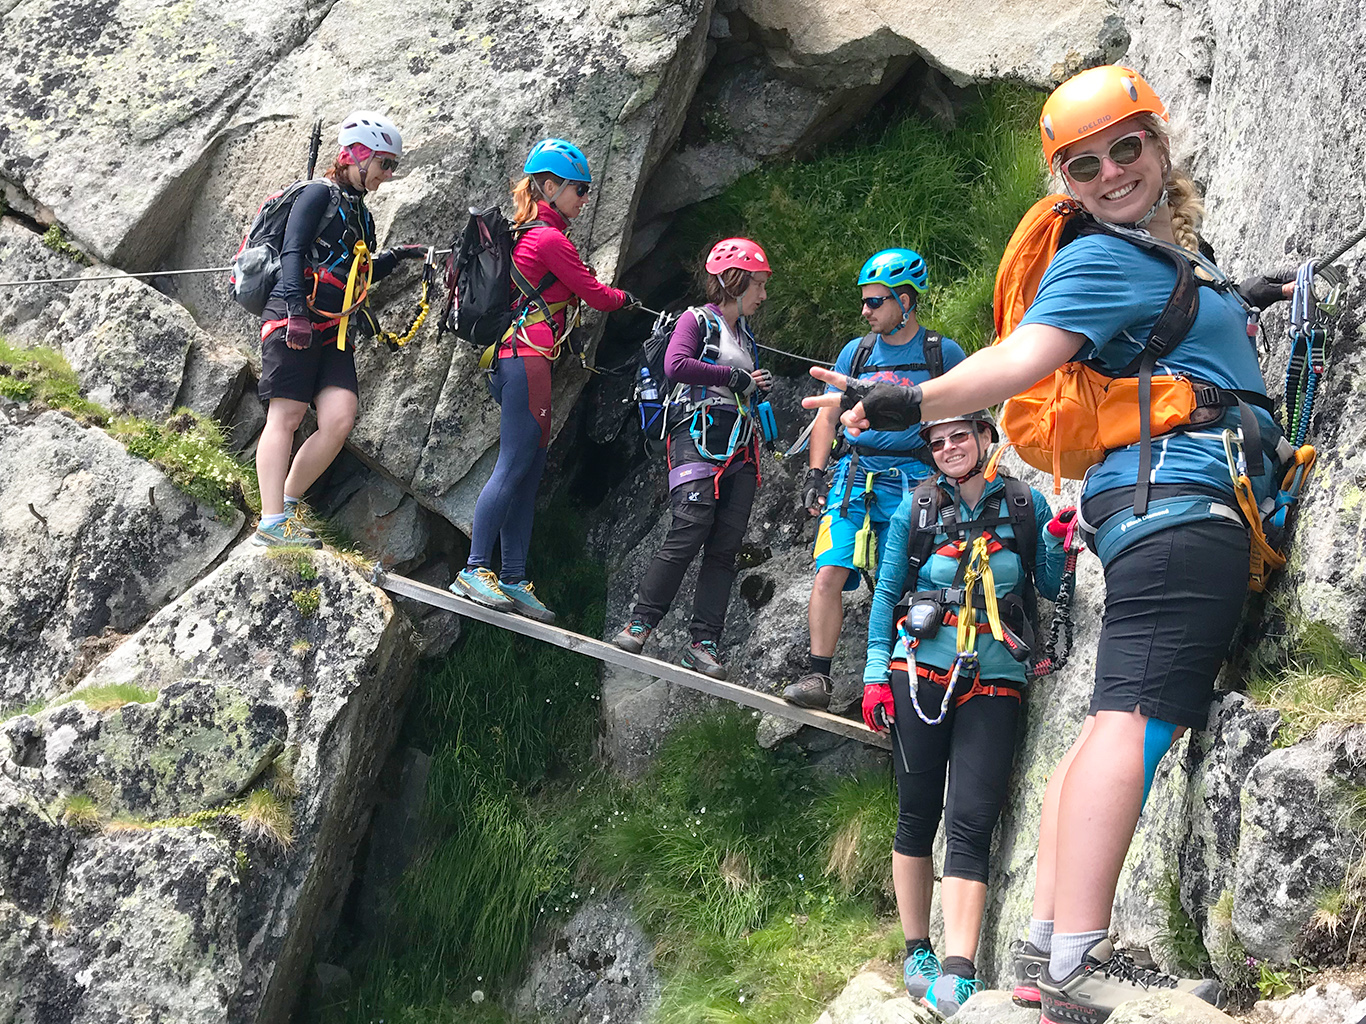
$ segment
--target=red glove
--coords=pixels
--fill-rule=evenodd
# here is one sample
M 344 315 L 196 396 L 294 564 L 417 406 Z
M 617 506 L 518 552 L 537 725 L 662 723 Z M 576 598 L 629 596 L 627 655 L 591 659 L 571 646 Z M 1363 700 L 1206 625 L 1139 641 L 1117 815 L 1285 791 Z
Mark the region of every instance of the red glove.
M 862 706 L 863 719 L 872 731 L 883 731 L 888 723 L 894 721 L 894 703 L 889 684 L 879 684 L 865 685 Z M 883 711 L 879 716 L 877 712 L 880 707 Z
M 1068 507 L 1060 510 L 1045 527 L 1049 533 L 1060 540 L 1065 540 L 1069 531 L 1070 526 L 1075 518 L 1077 511 L 1076 507 Z
M 312 342 L 313 326 L 308 316 L 288 316 L 286 328 L 286 344 L 292 349 L 301 350 L 309 348 Z

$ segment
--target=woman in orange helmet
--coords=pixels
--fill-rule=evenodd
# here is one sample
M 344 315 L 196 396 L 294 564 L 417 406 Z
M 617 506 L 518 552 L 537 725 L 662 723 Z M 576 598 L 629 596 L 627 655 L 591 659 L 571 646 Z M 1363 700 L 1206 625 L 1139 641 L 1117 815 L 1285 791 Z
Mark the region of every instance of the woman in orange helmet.
M 1239 513 L 1224 447 L 1225 431 L 1243 439 L 1255 479 L 1270 481 L 1271 460 L 1255 456 L 1257 435 L 1265 454 L 1275 450 L 1279 436 L 1248 327 L 1252 307 L 1269 304 L 1290 291 L 1262 277 L 1235 290 L 1200 246 L 1201 199 L 1190 177 L 1172 164 L 1165 104 L 1138 73 L 1109 64 L 1080 73 L 1053 91 L 1040 114 L 1041 141 L 1050 169 L 1082 209 L 1082 233 L 1055 253 L 1019 326 L 1000 341 L 918 388 L 851 387 L 843 399 L 846 429 L 896 429 L 918 421 L 956 417 L 1021 393 L 1068 362 L 1081 361 L 1109 377 L 1143 376 L 1135 369 L 1174 290 L 1178 265 L 1187 260 L 1202 279 L 1194 321 L 1162 356 L 1162 372 L 1183 375 L 1230 399 L 1198 410 L 1200 423 L 1108 451 L 1087 475 L 1082 493 L 1081 516 L 1095 531 L 1107 588 L 1093 695 L 1081 733 L 1053 774 L 1044 799 L 1030 940 L 1017 946 L 1015 998 L 1022 1005 L 1042 1005 L 1044 1024 L 1100 1024 L 1119 1003 L 1153 988 L 1181 988 L 1217 1005 L 1223 997 L 1217 982 L 1180 980 L 1142 967 L 1112 948 L 1107 936 L 1119 873 L 1158 762 L 1181 732 L 1205 726 L 1216 676 L 1239 621 L 1248 580 L 1249 533 Z M 849 383 L 827 370 L 812 374 L 843 389 Z M 808 407 L 834 405 L 841 395 L 805 399 Z

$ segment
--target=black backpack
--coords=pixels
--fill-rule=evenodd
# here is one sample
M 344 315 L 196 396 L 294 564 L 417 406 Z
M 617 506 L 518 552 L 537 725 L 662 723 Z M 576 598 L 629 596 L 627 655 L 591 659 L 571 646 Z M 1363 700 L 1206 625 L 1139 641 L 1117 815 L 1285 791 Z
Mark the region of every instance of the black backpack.
M 439 324 L 439 333 L 449 328 L 459 338 L 483 350 L 500 342 L 518 314 L 528 305 L 536 305 L 548 321 L 551 313 L 541 294 L 556 280 L 549 272 L 533 286 L 512 262 L 512 250 L 517 236 L 531 228 L 549 226 L 546 222 L 535 220 L 513 227 L 497 206 L 482 210 L 471 207 L 467 224 L 452 246 L 446 269 L 446 301 Z M 522 293 L 523 301 L 513 304 L 514 287 Z
M 299 180 L 266 198 L 248 228 L 233 262 L 230 280 L 232 297 L 251 314 L 260 316 L 278 278 L 280 270 L 280 258 L 286 225 L 294 202 L 305 187 L 318 181 L 328 185 L 331 193 L 329 207 L 319 226 L 319 231 L 336 215 L 341 199 L 340 186 L 328 179 Z

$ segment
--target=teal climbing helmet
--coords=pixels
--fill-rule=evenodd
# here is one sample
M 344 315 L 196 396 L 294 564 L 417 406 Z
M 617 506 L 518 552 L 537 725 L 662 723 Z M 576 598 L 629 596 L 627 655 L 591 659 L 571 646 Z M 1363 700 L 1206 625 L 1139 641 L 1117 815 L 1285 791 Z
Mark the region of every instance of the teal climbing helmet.
M 859 275 L 858 285 L 880 283 L 892 288 L 911 286 L 918 293 L 924 293 L 928 286 L 928 275 L 926 263 L 920 255 L 912 250 L 903 248 L 893 248 L 878 252 L 863 265 Z
M 539 141 L 532 148 L 525 162 L 524 169 L 525 174 L 550 173 L 565 181 L 592 182 L 587 160 L 581 150 L 563 139 L 550 138 Z

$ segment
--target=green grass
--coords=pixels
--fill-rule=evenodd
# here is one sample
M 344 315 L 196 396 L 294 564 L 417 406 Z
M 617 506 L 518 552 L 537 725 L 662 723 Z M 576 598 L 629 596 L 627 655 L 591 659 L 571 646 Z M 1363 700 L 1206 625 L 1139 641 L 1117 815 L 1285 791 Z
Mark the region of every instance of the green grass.
M 52 251 L 83 265 L 87 265 L 91 262 L 89 257 L 70 243 L 66 238 L 60 225 L 54 223 L 47 228 L 42 238 L 43 244 Z
M 1156 894 L 1165 917 L 1161 937 L 1164 946 L 1183 972 L 1193 976 L 1201 976 L 1210 964 L 1210 956 L 1202 940 L 1200 929 L 1185 909 L 1181 899 L 1179 877 L 1173 872 L 1164 879 Z
M 1325 723 L 1366 724 L 1366 661 L 1356 656 L 1325 623 L 1311 622 L 1301 628 L 1286 665 L 1256 665 L 1248 686 L 1249 696 L 1259 704 L 1279 711 L 1284 722 L 1277 738 L 1278 745 L 1293 744 Z
M 81 688 L 66 694 L 52 702 L 52 706 L 78 701 L 82 701 L 93 710 L 100 713 L 116 710 L 130 703 L 152 703 L 157 699 L 158 691 L 129 683 L 121 683 Z
M 775 271 L 757 325 L 767 343 L 813 357 L 833 360 L 844 343 L 867 330 L 858 310 L 856 277 L 863 262 L 877 250 L 902 245 L 923 254 L 929 264 L 930 288 L 920 307 L 921 319 L 972 351 L 992 336 L 991 301 L 995 272 L 1007 240 L 1023 213 L 1043 194 L 1046 182 L 1038 144 L 1039 95 L 1020 87 L 985 89 L 953 128 L 909 114 L 885 123 L 872 118 L 848 134 L 855 142 L 838 142 L 809 160 L 763 168 L 749 174 L 719 196 L 684 212 L 677 227 L 684 252 L 701 253 L 718 238 L 736 234 L 753 237 L 766 248 Z
M 182 408 L 161 424 L 133 417 L 115 417 L 110 411 L 83 397 L 78 377 L 60 351 L 42 347 L 16 347 L 0 338 L 0 395 L 18 401 L 37 403 L 48 408 L 66 412 L 84 424 L 104 428 L 132 454 L 157 465 L 181 491 L 225 517 L 238 507 L 259 513 L 259 499 L 254 466 L 237 461 L 227 450 L 222 430 L 214 421 Z

